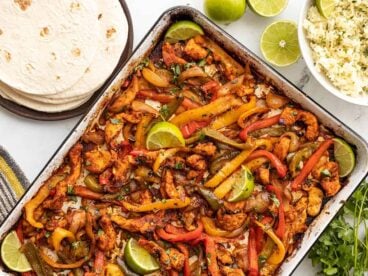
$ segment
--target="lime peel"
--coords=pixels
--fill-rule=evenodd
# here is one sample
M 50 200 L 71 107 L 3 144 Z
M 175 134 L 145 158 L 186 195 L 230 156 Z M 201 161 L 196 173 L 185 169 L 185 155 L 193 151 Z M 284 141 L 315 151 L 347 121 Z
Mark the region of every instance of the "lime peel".
M 241 172 L 239 178 L 235 183 L 229 197 L 228 201 L 231 202 L 237 202 L 244 199 L 248 198 L 252 193 L 254 189 L 255 186 L 253 174 L 251 172 L 246 166 L 242 166 Z
M 173 43 L 183 40 L 186 40 L 191 38 L 197 35 L 203 35 L 204 33 L 203 29 L 197 24 L 191 21 L 185 20 L 181 21 L 179 21 L 171 25 L 165 35 L 165 38 L 168 42 Z
M 10 269 L 14 271 L 22 273 L 23 272 L 27 272 L 33 270 L 27 259 L 25 255 L 19 250 L 22 245 L 15 231 L 12 231 L 5 237 L 2 243 L 1 248 L 1 257 L 5 265 Z
M 265 17 L 272 17 L 277 15 L 281 13 L 286 7 L 288 3 L 288 0 L 247 0 L 248 4 L 252 11 L 256 13 L 258 15 Z

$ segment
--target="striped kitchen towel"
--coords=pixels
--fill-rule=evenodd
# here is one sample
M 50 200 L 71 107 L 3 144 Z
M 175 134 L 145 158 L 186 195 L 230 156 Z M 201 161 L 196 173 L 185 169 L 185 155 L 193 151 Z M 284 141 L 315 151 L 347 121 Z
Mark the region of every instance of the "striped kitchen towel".
M 8 214 L 13 208 L 30 184 L 26 177 L 15 162 L 6 151 L 5 149 L 0 146 L 0 225 Z

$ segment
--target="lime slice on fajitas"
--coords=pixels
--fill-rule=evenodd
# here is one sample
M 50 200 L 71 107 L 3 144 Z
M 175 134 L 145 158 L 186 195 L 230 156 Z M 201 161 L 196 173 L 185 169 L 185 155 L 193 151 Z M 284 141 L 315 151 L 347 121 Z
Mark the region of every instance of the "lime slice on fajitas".
M 146 145 L 147 149 L 151 150 L 155 150 L 164 148 L 168 148 L 181 147 L 185 146 L 185 141 L 181 132 L 179 128 L 175 125 L 171 123 L 167 122 L 159 122 L 154 125 L 150 130 L 147 136 Z
M 237 202 L 245 199 L 249 197 L 252 193 L 254 189 L 255 184 L 254 183 L 254 179 L 253 175 L 249 169 L 245 166 L 243 166 L 240 173 L 239 178 L 236 180 L 234 184 L 228 200 L 230 202 Z
M 1 256 L 2 260 L 7 267 L 13 271 L 20 272 L 24 272 L 31 271 L 32 269 L 25 255 L 20 251 L 21 243 L 15 231 L 12 231 L 5 237 L 2 243 L 1 248 Z
M 197 24 L 191 21 L 185 20 L 181 21 L 179 21 L 173 24 L 168 30 L 165 35 L 165 39 L 171 43 L 177 42 L 181 40 L 186 40 L 193 37 L 197 35 L 203 35 L 204 33 L 201 27 Z
M 340 177 L 344 177 L 350 174 L 354 168 L 355 166 L 355 156 L 353 151 L 350 145 L 345 142 L 344 140 L 338 138 L 334 138 L 334 156 L 339 166 L 339 173 Z
M 160 267 L 157 261 L 150 255 L 148 251 L 141 247 L 135 239 L 130 238 L 127 243 L 124 250 L 124 258 L 127 264 L 134 272 L 144 275 L 155 271 L 159 269 Z

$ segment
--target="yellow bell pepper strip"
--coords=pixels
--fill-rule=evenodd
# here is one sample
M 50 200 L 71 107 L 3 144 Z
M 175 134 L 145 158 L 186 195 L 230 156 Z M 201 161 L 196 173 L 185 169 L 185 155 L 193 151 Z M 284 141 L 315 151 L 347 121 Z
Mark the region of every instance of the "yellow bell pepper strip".
M 207 234 L 211 236 L 220 237 L 227 237 L 231 232 L 218 228 L 216 226 L 214 222 L 211 218 L 207 217 L 201 217 L 201 220 L 203 224 L 204 229 Z
M 147 80 L 147 81 L 155 86 L 164 88 L 169 86 L 170 84 L 167 80 L 163 78 L 151 70 L 147 68 L 143 68 L 142 70 L 142 74 L 145 80 Z
M 26 203 L 25 207 L 26 221 L 32 226 L 40 229 L 44 227 L 42 223 L 36 221 L 34 217 L 34 212 L 43 202 L 49 195 L 52 188 L 53 188 L 57 185 L 56 184 L 63 180 L 66 176 L 63 174 L 56 174 L 47 181 L 40 189 L 34 198 L 33 198 L 28 202 Z
M 255 144 L 257 148 L 262 148 L 268 151 L 272 151 L 273 147 L 273 143 L 270 138 L 266 139 L 268 138 L 263 138 L 261 139 L 257 139 L 255 140 Z
M 71 242 L 74 242 L 75 240 L 75 236 L 72 232 L 67 230 L 63 228 L 57 227 L 53 232 L 51 235 L 50 239 L 53 246 L 56 251 L 59 251 L 61 246 L 61 241 L 66 238 Z
M 37 222 L 34 217 L 34 212 L 37 207 L 41 205 L 44 200 L 49 196 L 50 192 L 50 190 L 47 184 L 45 184 L 40 189 L 35 197 L 25 205 L 25 209 L 26 221 L 32 226 L 40 229 L 44 227 L 42 223 L 41 222 Z
M 286 252 L 284 244 L 282 242 L 274 232 L 271 227 L 267 227 L 263 224 L 257 221 L 254 221 L 274 242 L 276 244 L 277 248 L 267 260 L 267 262 L 273 265 L 275 265 L 280 264 L 283 260 L 285 256 Z
M 263 107 L 254 107 L 254 108 L 249 110 L 245 112 L 239 117 L 237 121 L 238 125 L 242 128 L 244 128 L 246 127 L 245 120 L 249 117 L 255 114 L 261 113 L 265 113 L 265 112 L 269 111 L 269 108 Z
M 249 102 L 240 106 L 240 107 L 231 110 L 217 117 L 210 125 L 210 127 L 217 130 L 230 125 L 238 121 L 238 119 L 243 113 L 253 109 L 256 105 L 256 98 L 255 96 L 251 96 Z
M 122 271 L 118 265 L 110 263 L 108 263 L 105 267 L 105 274 L 103 275 L 108 276 L 124 276 L 124 275 Z
M 238 171 L 234 173 L 219 185 L 214 191 L 214 195 L 219 199 L 221 199 L 225 197 L 227 193 L 229 193 L 231 190 L 234 184 L 239 177 L 240 175 L 240 171 Z
M 236 98 L 232 95 L 221 97 L 210 103 L 206 105 L 193 109 L 191 109 L 181 113 L 170 120 L 170 122 L 180 127 L 192 121 L 201 121 L 211 119 L 211 118 L 228 110 L 234 106 L 239 105 L 240 100 Z
M 145 143 L 146 137 L 145 133 L 148 126 L 153 117 L 152 116 L 151 114 L 145 114 L 144 116 L 143 114 L 141 121 L 138 123 L 136 131 L 135 140 L 135 147 L 140 148 L 145 148 Z
M 143 205 L 137 205 L 129 203 L 130 202 L 123 201 L 122 204 L 128 211 L 133 212 L 147 212 L 155 210 L 156 210 L 177 209 L 186 207 L 190 204 L 191 200 L 188 197 L 183 200 L 179 199 L 163 199 L 163 200 L 150 203 L 147 203 Z
M 252 149 L 248 149 L 243 151 L 233 159 L 227 163 L 224 167 L 222 167 L 218 173 L 214 175 L 211 179 L 204 184 L 205 187 L 209 187 L 212 188 L 216 187 L 225 179 L 230 175 L 238 168 L 241 166 L 241 165 L 249 156 L 255 149 L 255 147 L 250 148 Z
M 265 163 L 270 161 L 266 158 L 264 157 L 260 157 L 255 159 L 254 159 L 246 163 L 245 166 L 247 166 L 252 172 L 254 171 L 264 164 Z

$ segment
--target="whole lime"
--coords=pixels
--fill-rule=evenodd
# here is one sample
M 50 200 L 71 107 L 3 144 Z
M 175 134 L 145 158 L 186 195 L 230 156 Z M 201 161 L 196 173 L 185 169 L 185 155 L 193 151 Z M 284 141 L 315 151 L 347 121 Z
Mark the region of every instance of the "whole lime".
M 207 16 L 211 18 L 212 20 L 227 24 L 228 23 L 235 21 L 242 17 L 245 12 L 246 8 L 246 0 L 204 0 L 204 10 Z

